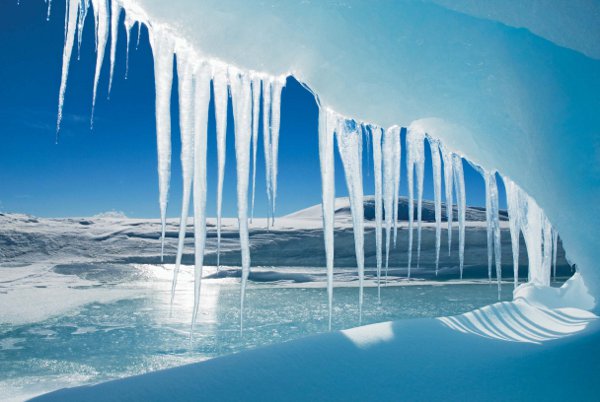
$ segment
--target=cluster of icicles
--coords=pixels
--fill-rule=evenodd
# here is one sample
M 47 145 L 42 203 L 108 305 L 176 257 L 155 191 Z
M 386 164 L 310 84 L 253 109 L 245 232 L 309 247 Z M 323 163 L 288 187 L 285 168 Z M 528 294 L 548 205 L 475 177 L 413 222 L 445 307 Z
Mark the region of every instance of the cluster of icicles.
M 227 103 L 231 95 L 234 116 L 238 214 L 242 264 L 240 329 L 243 329 L 243 318 L 245 291 L 250 269 L 250 255 L 248 222 L 253 216 L 259 120 L 262 112 L 267 191 L 269 206 L 268 225 L 274 221 L 277 189 L 277 168 L 281 94 L 287 76 L 275 77 L 252 71 L 244 71 L 216 60 L 203 58 L 183 40 L 163 26 L 153 26 L 141 15 L 127 10 L 124 20 L 128 52 L 132 27 L 138 23 L 138 39 L 142 23 L 148 28 L 155 66 L 156 111 L 160 211 L 162 226 L 161 259 L 163 254 L 171 159 L 171 123 L 170 108 L 174 56 L 177 60 L 183 196 L 177 254 L 171 296 L 173 302 L 183 250 L 190 199 L 193 203 L 195 258 L 195 277 L 192 329 L 198 315 L 206 234 L 206 176 L 207 126 L 211 82 L 213 86 L 216 119 L 218 174 L 217 203 L 217 253 L 220 253 L 221 210 L 226 145 Z M 386 129 L 346 118 L 320 104 L 319 121 L 319 145 L 322 186 L 322 208 L 326 258 L 329 322 L 331 329 L 334 258 L 334 137 L 336 137 L 347 184 L 351 208 L 359 282 L 359 310 L 362 314 L 364 271 L 364 225 L 362 147 L 364 134 L 371 140 L 374 172 L 378 295 L 380 297 L 383 262 L 383 218 L 385 214 L 385 279 L 388 271 L 391 242 L 396 246 L 401 163 L 401 127 L 395 126 Z M 466 195 L 462 157 L 420 128 L 410 126 L 406 136 L 409 202 L 408 279 L 411 275 L 414 225 L 417 225 L 416 268 L 420 264 L 422 203 L 426 140 L 431 148 L 434 188 L 436 232 L 436 274 L 439 266 L 442 224 L 442 175 L 444 180 L 449 253 L 451 246 L 454 192 L 457 200 L 460 273 L 462 279 L 464 263 Z M 519 234 L 524 234 L 529 260 L 529 280 L 542 285 L 549 285 L 552 260 L 556 267 L 557 234 L 537 203 L 508 178 L 504 177 L 512 242 L 515 287 L 518 283 Z M 57 122 L 57 133 L 60 126 L 70 60 L 77 34 L 79 51 L 85 19 L 91 5 L 94 14 L 97 57 L 92 102 L 92 120 L 99 78 L 110 31 L 110 63 L 109 94 L 113 79 L 117 39 L 122 1 L 108 0 L 75 0 L 66 0 L 65 40 Z M 499 292 L 502 279 L 500 253 L 500 231 L 496 174 L 476 166 L 485 179 L 488 246 L 488 273 L 491 282 L 493 259 L 495 263 Z M 251 214 L 248 213 L 248 197 L 251 165 L 252 169 Z M 415 197 L 417 214 L 414 218 Z

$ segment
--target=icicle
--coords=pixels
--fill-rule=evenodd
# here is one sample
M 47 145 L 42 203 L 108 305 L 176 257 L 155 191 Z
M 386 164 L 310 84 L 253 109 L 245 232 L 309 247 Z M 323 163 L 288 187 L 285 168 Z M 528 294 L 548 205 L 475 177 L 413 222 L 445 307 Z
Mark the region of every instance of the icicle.
M 518 280 L 519 270 L 519 252 L 520 244 L 519 242 L 521 222 L 521 206 L 520 193 L 518 187 L 509 179 L 503 176 L 503 180 L 506 191 L 507 205 L 511 238 L 511 242 L 513 258 L 514 288 L 518 286 L 519 278 Z
M 93 129 L 93 124 L 95 105 L 97 93 L 97 88 L 103 62 L 106 45 L 108 37 L 108 33 L 109 17 L 107 0 L 94 0 L 94 13 L 97 23 L 96 27 L 97 33 L 97 41 L 96 64 L 94 80 L 93 94 L 91 118 L 90 124 Z
M 111 28 L 110 63 L 109 81 L 108 92 L 108 97 L 110 97 L 113 79 L 116 54 L 116 49 L 118 36 L 119 26 L 118 24 L 120 15 L 121 7 L 117 0 L 111 0 Z
M 407 155 L 407 169 L 409 201 L 408 208 L 409 224 L 408 261 L 408 277 L 410 280 L 411 272 L 413 240 L 414 218 L 414 180 L 413 171 L 416 175 L 417 185 L 417 220 L 418 230 L 417 253 L 417 267 L 419 266 L 420 260 L 421 234 L 422 202 L 424 171 L 424 161 L 425 157 L 424 150 L 424 141 L 425 135 L 422 131 L 416 130 L 409 130 L 406 137 Z
M 267 229 L 269 228 L 272 202 L 272 184 L 271 180 L 272 176 L 271 141 L 271 95 L 272 79 L 268 78 L 262 81 L 263 111 L 263 141 L 265 164 L 266 188 L 268 205 L 267 212 Z
M 162 231 L 161 234 L 161 262 L 163 261 L 166 223 L 166 215 L 170 180 L 171 158 L 171 125 L 170 104 L 173 74 L 173 63 L 174 45 L 170 36 L 155 28 L 151 37 L 151 43 L 154 61 L 156 102 L 156 120 L 159 186 L 159 201 Z
M 252 103 L 252 188 L 251 209 L 250 222 L 253 222 L 254 213 L 255 197 L 257 161 L 258 132 L 259 124 L 260 100 L 261 88 L 260 90 L 261 83 L 260 78 L 256 76 L 252 76 L 252 96 L 253 94 Z
M 282 90 L 285 85 L 285 77 L 278 77 L 273 80 L 271 95 L 271 167 L 271 192 L 272 190 L 271 200 L 272 204 L 271 209 L 271 217 L 274 225 L 275 213 L 277 190 L 278 162 L 278 152 L 279 140 L 280 122 L 281 96 Z
M 454 176 L 456 196 L 457 200 L 458 212 L 459 234 L 459 249 L 460 279 L 463 279 L 464 258 L 465 240 L 465 225 L 466 203 L 466 198 L 464 176 L 462 161 L 462 159 L 459 155 L 453 154 L 452 156 Z
M 369 175 L 370 165 L 370 155 L 371 151 L 370 150 L 371 146 L 370 144 L 372 139 L 371 138 L 371 131 L 366 127 L 368 126 L 364 126 L 363 128 L 366 145 L 367 150 L 366 154 L 367 158 L 367 175 Z
M 440 149 L 443 161 L 444 182 L 445 192 L 446 211 L 447 223 L 448 251 L 449 257 L 451 253 L 452 226 L 453 216 L 453 165 L 451 153 L 440 143 Z
M 513 226 L 518 223 L 524 238 L 527 249 L 528 261 L 528 281 L 539 285 L 546 286 L 550 286 L 550 274 L 552 241 L 552 228 L 550 223 L 537 203 L 517 185 L 505 176 L 504 180 L 507 193 L 507 198 L 509 210 L 509 219 L 511 219 L 511 236 L 513 243 L 513 259 L 515 265 L 517 263 L 515 249 L 515 239 Z
M 50 19 L 51 14 L 52 0 L 47 0 L 48 7 L 47 8 L 47 21 L 51 20 Z
M 435 267 L 436 277 L 438 274 L 441 242 L 441 224 L 442 216 L 441 199 L 442 195 L 441 182 L 441 158 L 439 148 L 439 141 L 428 137 L 431 151 L 432 159 L 433 182 L 434 186 L 435 217 L 436 233 L 436 240 L 435 244 L 436 250 L 436 258 Z
M 485 200 L 486 222 L 487 253 L 488 271 L 488 282 L 491 283 L 492 279 L 493 248 L 493 234 L 492 213 L 491 198 L 490 177 L 490 173 L 481 169 L 480 172 L 483 176 L 485 184 Z
M 248 76 L 238 72 L 231 77 L 231 88 L 234 116 L 237 183 L 238 215 L 239 231 L 242 261 L 242 275 L 240 309 L 240 331 L 243 332 L 243 317 L 246 285 L 250 269 L 250 258 L 248 224 L 248 195 L 250 152 L 250 148 L 252 131 L 251 124 L 252 108 L 251 82 Z
M 387 282 L 389 263 L 389 257 L 391 241 L 391 234 L 392 224 L 395 222 L 394 213 L 397 217 L 397 212 L 398 204 L 395 196 L 396 188 L 396 161 L 395 148 L 400 135 L 400 127 L 394 126 L 389 128 L 384 132 L 382 145 L 383 151 L 383 189 L 384 207 L 386 234 L 386 250 L 385 273 L 385 282 Z
M 338 117 L 338 123 L 336 129 L 338 148 L 344 169 L 348 191 L 352 216 L 356 258 L 359 280 L 359 323 L 362 318 L 363 293 L 364 271 L 364 207 L 362 177 L 361 172 L 362 157 L 360 153 L 360 145 L 362 141 L 361 127 L 352 120 L 348 120 Z
M 393 214 L 394 236 L 393 244 L 395 249 L 397 241 L 398 221 L 398 213 L 399 193 L 401 178 L 400 171 L 401 173 L 401 140 L 400 135 L 401 131 L 399 127 L 393 130 L 394 131 L 393 146 L 393 179 Z
M 214 65 L 213 78 L 214 99 L 216 124 L 218 177 L 217 190 L 217 270 L 220 266 L 221 232 L 222 204 L 223 183 L 224 179 L 226 156 L 226 142 L 227 120 L 228 88 L 228 74 L 226 65 Z
M 375 206 L 376 234 L 376 250 L 377 272 L 378 296 L 378 300 L 381 301 L 381 279 L 382 257 L 382 217 L 383 213 L 382 209 L 383 205 L 382 172 L 382 148 L 381 150 L 382 128 L 371 126 L 370 130 L 372 137 L 373 161 L 375 188 L 375 198 L 374 196 Z
M 75 30 L 77 21 L 79 0 L 70 0 L 67 4 L 68 8 L 68 17 L 67 24 L 65 28 L 66 32 L 66 40 L 63 52 L 62 73 L 59 94 L 58 110 L 56 132 L 57 137 L 56 139 L 58 142 L 58 132 L 59 132 L 62 119 L 63 108 L 68 76 L 69 66 L 74 42 Z
M 193 331 L 198 313 L 200 297 L 206 234 L 206 210 L 207 176 L 206 171 L 208 110 L 210 99 L 210 71 L 207 65 L 202 64 L 197 67 L 195 73 L 194 108 L 194 161 L 193 184 L 194 230 L 195 256 L 194 283 L 194 299 L 191 334 Z
M 129 54 L 130 44 L 131 32 L 135 23 L 135 21 L 128 15 L 130 14 L 126 14 L 125 17 L 124 24 L 126 32 L 126 58 L 125 77 L 123 78 L 127 79 L 128 77 L 129 63 Z
M 142 24 L 139 20 L 138 22 L 138 31 L 136 45 L 136 51 L 138 50 L 140 42 L 141 32 L 142 28 Z
M 499 218 L 499 206 L 498 191 L 495 172 L 487 173 L 487 179 L 486 179 L 490 201 L 491 217 L 491 231 L 493 235 L 493 247 L 495 263 L 497 283 L 498 287 L 498 297 L 500 300 L 501 294 L 502 271 L 501 262 L 501 234 Z
M 171 311 L 173 303 L 179 270 L 182 258 L 187 225 L 194 165 L 194 117 L 193 66 L 189 60 L 189 50 L 185 49 L 177 49 L 177 64 L 179 107 L 179 120 L 181 143 L 181 159 L 183 183 L 182 184 L 183 192 L 177 252 L 171 291 Z
M 331 332 L 332 325 L 333 289 L 334 247 L 334 225 L 335 217 L 334 213 L 335 197 L 334 151 L 334 142 L 335 122 L 330 112 L 319 104 L 319 154 L 322 189 L 322 207 L 324 239 L 326 256 L 327 280 L 329 323 L 328 327 Z
M 83 30 L 87 13 L 89 9 L 89 0 L 81 0 L 80 2 L 78 22 L 78 46 L 77 59 L 80 60 L 80 51 L 82 42 L 83 34 Z
M 552 234 L 552 244 L 553 244 L 552 248 L 553 252 L 552 254 L 552 258 L 553 276 L 554 280 L 556 280 L 556 269 L 557 261 L 558 241 L 558 231 L 554 228 L 553 227 Z
M 552 273 L 552 246 L 553 242 L 552 231 L 552 225 L 548 219 L 542 211 L 543 216 L 542 227 L 543 247 L 542 272 L 543 278 L 547 278 L 546 282 L 547 282 L 546 286 L 550 286 L 550 281 Z

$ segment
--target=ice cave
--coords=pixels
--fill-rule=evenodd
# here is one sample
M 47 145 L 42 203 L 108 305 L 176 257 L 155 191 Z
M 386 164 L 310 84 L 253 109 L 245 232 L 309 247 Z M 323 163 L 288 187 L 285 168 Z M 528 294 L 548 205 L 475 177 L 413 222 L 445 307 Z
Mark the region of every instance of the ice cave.
M 594 228 L 600 226 L 600 2 L 593 0 L 566 2 L 545 0 L 476 2 L 464 0 L 339 1 L 139 0 L 38 0 L 1 6 L 16 16 L 28 7 L 39 16 L 28 25 L 54 24 L 64 30 L 54 104 L 52 139 L 58 149 L 69 139 L 73 104 L 90 101 L 84 125 L 93 130 L 111 117 L 97 111 L 118 96 L 130 103 L 143 102 L 134 91 L 113 93 L 142 70 L 132 62 L 138 47 L 147 47 L 152 112 L 141 117 L 155 128 L 151 136 L 133 141 L 155 147 L 159 214 L 154 221 L 107 214 L 88 218 L 50 219 L 2 211 L 0 219 L 0 345 L 1 399 L 18 400 L 407 400 L 597 400 L 600 389 L 594 375 L 600 370 L 598 237 Z M 283 215 L 282 187 L 294 189 L 294 183 L 282 183 L 288 157 L 314 154 L 320 204 Z M 298 122 L 309 119 L 290 94 L 304 98 L 314 110 L 315 124 L 297 130 L 296 149 L 283 151 L 290 113 L 296 112 Z M 100 356 L 68 357 L 99 347 L 102 335 L 118 346 Z M 160 308 L 144 300 L 157 292 L 151 281 L 160 281 Z M 475 180 L 480 185 L 482 206 L 470 205 Z M 161 317 L 149 327 L 135 324 L 149 313 Z M 89 74 L 76 70 L 80 57 Z M 59 44 L 60 36 L 37 39 Z M 284 265 L 302 267 L 294 272 L 279 267 Z M 151 349 L 155 360 L 141 360 Z M 301 308 L 302 320 L 291 317 Z M 299 186 L 294 198 L 303 199 Z

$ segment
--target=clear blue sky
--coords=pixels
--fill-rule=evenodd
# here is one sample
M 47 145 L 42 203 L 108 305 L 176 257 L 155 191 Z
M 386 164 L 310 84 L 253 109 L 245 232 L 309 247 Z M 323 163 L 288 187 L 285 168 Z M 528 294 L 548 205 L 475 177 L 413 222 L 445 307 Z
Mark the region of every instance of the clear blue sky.
M 2 121 L 0 155 L 0 211 L 26 213 L 41 216 L 84 216 L 110 210 L 121 211 L 132 217 L 158 217 L 153 68 L 147 32 L 143 29 L 139 49 L 135 51 L 135 39 L 130 49 L 129 79 L 125 80 L 125 30 L 120 27 L 115 74 L 111 96 L 107 101 L 108 53 L 101 75 L 93 132 L 89 127 L 95 58 L 92 15 L 88 15 L 79 62 L 74 54 L 70 70 L 60 142 L 55 145 L 55 126 L 61 69 L 64 28 L 64 1 L 54 1 L 51 20 L 45 21 L 46 6 L 43 0 L 26 0 L 18 6 L 16 0 L 0 1 L 0 51 L 3 56 L 0 66 L 0 117 Z M 285 214 L 320 202 L 320 181 L 317 130 L 317 107 L 312 96 L 293 79 L 289 79 L 282 98 L 277 215 Z M 173 154 L 169 216 L 178 216 L 181 202 L 181 176 L 176 83 L 174 83 L 172 114 Z M 228 142 L 224 197 L 224 215 L 235 216 L 236 210 L 233 123 L 230 110 L 228 125 Z M 216 208 L 216 155 L 213 108 L 211 103 L 209 126 L 208 178 L 208 215 L 214 216 Z M 483 179 L 465 163 L 468 205 L 484 205 Z M 262 141 L 260 137 L 257 178 L 256 216 L 266 215 L 266 203 Z M 373 194 L 372 162 L 365 143 L 364 150 L 365 194 Z M 339 156 L 336 168 L 336 195 L 343 196 L 347 194 Z M 433 198 L 430 159 L 427 153 L 425 198 Z M 401 194 L 406 194 L 405 164 L 403 159 Z M 500 188 L 501 206 L 505 206 L 503 188 Z

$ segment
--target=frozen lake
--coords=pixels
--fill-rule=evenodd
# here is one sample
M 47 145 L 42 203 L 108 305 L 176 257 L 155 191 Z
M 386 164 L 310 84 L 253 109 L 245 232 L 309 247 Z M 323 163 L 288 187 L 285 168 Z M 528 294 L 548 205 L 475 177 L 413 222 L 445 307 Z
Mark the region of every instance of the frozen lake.
M 324 268 L 256 268 L 257 275 L 248 287 L 243 334 L 239 332 L 239 278 L 231 277 L 237 270 L 224 268 L 218 276 L 214 267 L 207 267 L 202 293 L 201 312 L 194 336 L 190 340 L 190 322 L 192 302 L 192 267 L 182 267 L 172 317 L 168 316 L 173 265 L 128 264 L 124 265 L 74 264 L 60 265 L 27 278 L 33 289 L 20 291 L 12 309 L 21 316 L 9 324 L 5 318 L 0 326 L 0 386 L 3 390 L 3 398 L 18 399 L 59 388 L 103 381 L 176 366 L 327 331 L 328 314 L 325 282 L 319 281 Z M 422 280 L 408 282 L 391 274 L 388 286 L 382 289 L 382 301 L 378 302 L 374 278 L 370 276 L 366 290 L 362 324 L 407 318 L 432 317 L 459 314 L 497 301 L 497 287 L 480 280 L 435 282 Z M 356 280 L 355 273 L 350 270 L 338 270 L 334 298 L 334 330 L 359 326 Z M 512 300 L 512 284 L 503 285 L 502 300 Z M 15 267 L 8 269 L 18 271 L 24 268 Z

